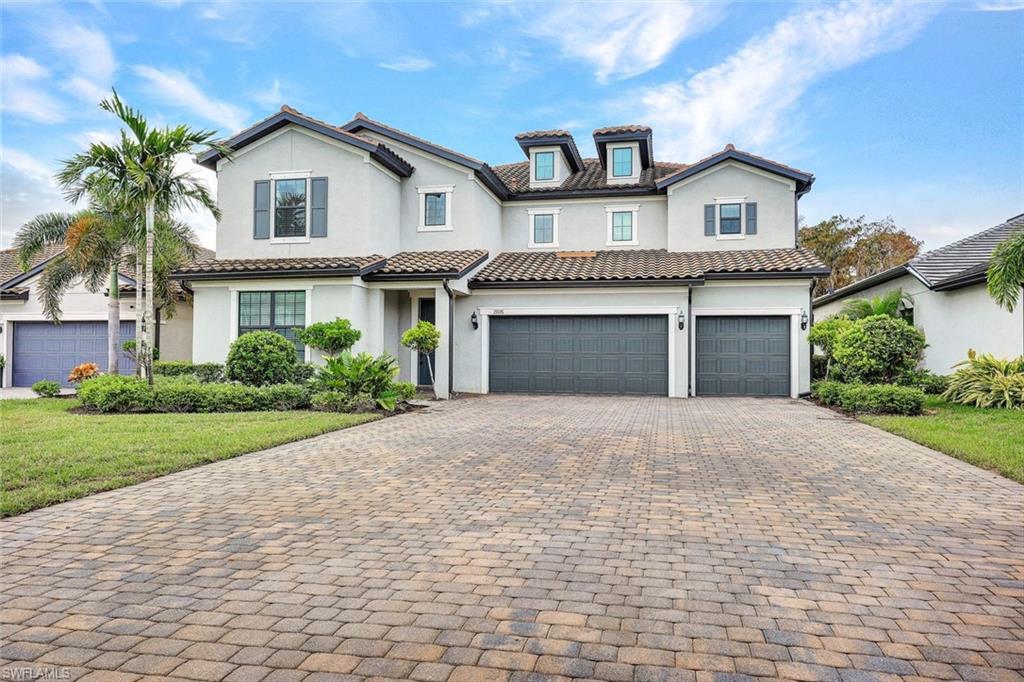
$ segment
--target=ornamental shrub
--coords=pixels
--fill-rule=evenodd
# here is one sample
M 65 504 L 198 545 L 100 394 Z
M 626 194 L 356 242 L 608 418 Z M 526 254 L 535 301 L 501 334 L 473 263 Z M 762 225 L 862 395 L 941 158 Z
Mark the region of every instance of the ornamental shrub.
M 146 380 L 134 377 L 118 375 L 103 375 L 82 382 L 77 393 L 82 405 L 102 412 L 134 412 L 149 411 L 152 399 L 152 391 Z
M 840 394 L 842 389 L 845 385 L 840 382 L 834 381 L 821 381 L 815 383 L 812 387 L 812 394 L 820 401 L 824 404 L 832 406 L 839 404 Z
M 837 315 L 813 324 L 808 334 L 808 342 L 822 350 L 822 356 L 814 355 L 815 358 L 822 357 L 824 364 L 822 368 L 820 359 L 816 364 L 812 358 L 812 376 L 815 371 L 820 372 L 820 377 L 827 380 L 832 378 L 834 367 L 834 353 L 835 343 L 838 335 L 853 325 L 853 321 L 842 315 Z
M 34 383 L 31 388 L 38 395 L 42 397 L 56 397 L 60 392 L 60 385 L 58 382 L 51 380 L 41 380 Z
M 359 394 L 351 396 L 342 391 L 323 391 L 313 394 L 311 400 L 312 409 L 319 411 L 354 413 L 372 411 L 376 406 L 376 401 L 371 397 L 365 394 Z
M 350 320 L 338 318 L 331 322 L 320 322 L 295 330 L 300 340 L 306 345 L 318 350 L 327 357 L 335 357 L 341 353 L 350 350 L 361 337 L 361 332 L 351 326 Z
M 67 381 L 71 383 L 79 383 L 85 380 L 100 375 L 100 370 L 96 363 L 86 362 L 88 363 L 82 363 L 73 368 L 67 377 Z
M 292 342 L 281 335 L 270 331 L 254 331 L 243 334 L 232 343 L 225 366 L 225 375 L 227 379 L 252 386 L 260 386 L 285 383 L 291 381 L 296 361 L 296 350 Z
M 406 401 L 411 400 L 415 397 L 417 390 L 416 384 L 412 382 L 393 382 L 391 387 L 396 393 L 399 400 Z
M 171 377 L 182 376 L 193 376 L 204 383 L 211 382 L 219 382 L 224 380 L 224 365 L 217 363 L 193 363 L 189 361 L 160 361 L 154 363 L 154 375 Z
M 923 333 L 903 320 L 885 315 L 874 315 L 854 322 L 846 329 L 839 332 L 834 341 L 833 351 L 835 369 L 844 381 L 866 383 L 893 383 L 914 370 L 919 362 L 926 344 Z
M 424 320 L 419 320 L 415 326 L 405 331 L 402 335 L 400 341 L 403 346 L 425 356 L 430 377 L 433 384 L 435 381 L 433 368 L 429 354 L 436 350 L 440 341 L 440 332 L 434 324 Z
M 924 391 L 925 394 L 932 395 L 940 395 L 948 388 L 950 376 L 939 375 L 925 369 L 917 369 L 899 378 L 897 383 L 901 385 L 917 387 Z
M 888 384 L 849 384 L 833 381 L 824 381 L 815 383 L 811 391 L 819 401 L 826 405 L 837 406 L 852 412 L 910 415 L 920 414 L 924 401 L 924 392 L 918 388 Z
M 341 391 L 350 396 L 365 394 L 376 400 L 386 393 L 392 390 L 392 385 L 399 368 L 394 357 L 386 353 L 376 357 L 368 353 L 353 354 L 344 352 L 336 358 L 329 358 L 325 367 L 321 369 L 318 382 L 323 389 Z
M 291 383 L 300 384 L 305 384 L 310 382 L 316 375 L 318 368 L 317 366 L 311 363 L 297 363 L 293 370 Z
M 179 377 L 158 381 L 152 386 L 140 379 L 110 375 L 84 381 L 78 395 L 83 405 L 102 412 L 215 412 L 289 410 L 307 408 L 310 402 L 309 392 L 306 387 L 292 384 L 280 384 L 261 387 L 222 383 L 202 383 L 190 376 Z
M 972 348 L 968 353 L 968 359 L 954 366 L 959 367 L 949 379 L 949 386 L 942 395 L 944 399 L 961 404 L 985 408 L 1024 409 L 1024 356 L 1008 360 L 999 359 L 990 354 L 977 354 Z

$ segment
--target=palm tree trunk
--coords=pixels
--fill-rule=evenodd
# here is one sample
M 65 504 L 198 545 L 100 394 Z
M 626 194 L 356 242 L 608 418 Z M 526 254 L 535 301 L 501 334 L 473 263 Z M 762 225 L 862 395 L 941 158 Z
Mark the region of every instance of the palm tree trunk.
M 107 373 L 112 374 L 118 374 L 119 368 L 120 322 L 120 305 L 119 294 L 118 265 L 116 261 L 111 267 L 108 297 L 108 356 Z
M 147 202 L 145 215 L 146 225 L 146 277 L 144 294 L 146 307 L 145 316 L 145 336 L 146 340 L 143 358 L 145 365 L 145 374 L 151 386 L 153 382 L 152 368 L 153 364 L 153 353 L 151 344 L 155 339 L 155 307 L 154 284 L 154 250 L 155 228 L 155 208 L 154 201 L 151 197 Z
M 143 377 L 143 372 L 141 359 L 141 353 L 144 343 L 144 311 L 142 294 L 143 266 L 142 256 L 136 251 L 135 276 L 136 289 L 135 302 L 135 373 L 137 377 Z

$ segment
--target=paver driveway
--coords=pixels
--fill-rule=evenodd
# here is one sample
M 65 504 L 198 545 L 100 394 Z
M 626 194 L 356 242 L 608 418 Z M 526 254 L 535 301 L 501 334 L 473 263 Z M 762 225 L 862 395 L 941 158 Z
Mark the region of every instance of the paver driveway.
M 204 467 L 1 522 L 3 657 L 12 667 L 116 681 L 144 674 L 208 680 L 293 680 L 353 676 L 453 680 L 573 676 L 607 680 L 784 678 L 789 679 L 1017 679 L 1024 664 L 1024 515 L 1024 487 L 796 400 L 491 397 L 464 400 Z

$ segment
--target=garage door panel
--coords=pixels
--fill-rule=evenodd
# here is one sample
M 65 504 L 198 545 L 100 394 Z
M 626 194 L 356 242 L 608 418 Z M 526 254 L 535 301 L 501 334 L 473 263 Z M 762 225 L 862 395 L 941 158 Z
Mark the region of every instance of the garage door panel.
M 784 317 L 729 316 L 711 317 L 697 317 L 695 342 L 696 362 L 696 391 L 698 395 L 790 395 L 790 352 L 789 319 Z
M 667 316 L 536 316 L 506 317 L 492 317 L 490 324 L 490 390 L 495 392 L 641 394 L 667 395 L 667 337 L 668 331 Z M 536 358 L 543 357 L 543 363 L 531 363 L 525 367 L 510 363 L 507 357 L 524 355 Z M 515 337 L 516 351 L 510 350 L 510 340 Z
M 80 363 L 95 362 L 103 372 L 107 370 L 107 323 L 103 321 L 67 321 L 60 324 L 45 322 L 15 322 L 13 331 L 12 382 L 14 386 L 30 386 L 37 381 L 47 379 L 67 385 L 67 376 L 71 369 Z M 120 329 L 120 342 L 134 338 L 134 322 L 122 322 Z M 131 360 L 122 354 L 119 359 L 119 368 L 122 374 L 134 374 L 134 365 Z

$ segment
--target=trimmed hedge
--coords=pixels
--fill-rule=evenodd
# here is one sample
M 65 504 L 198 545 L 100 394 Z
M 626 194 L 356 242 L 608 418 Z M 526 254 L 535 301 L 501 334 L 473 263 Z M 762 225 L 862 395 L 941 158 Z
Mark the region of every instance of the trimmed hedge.
M 77 394 L 83 406 L 102 412 L 219 412 L 287 410 L 307 408 L 311 402 L 307 387 L 290 384 L 281 384 L 259 387 L 222 383 L 201 383 L 190 380 L 168 380 L 155 383 L 151 388 L 145 380 L 130 377 L 110 375 L 84 381 Z
M 882 414 L 916 415 L 921 413 L 925 399 L 924 392 L 919 388 L 889 384 L 848 384 L 832 381 L 823 381 L 815 384 L 812 388 L 813 395 L 824 404 L 840 407 L 851 412 Z
M 153 364 L 154 375 L 171 377 L 182 376 L 193 376 L 203 382 L 218 382 L 224 380 L 224 365 L 217 363 L 193 363 L 189 361 L 158 361 Z

